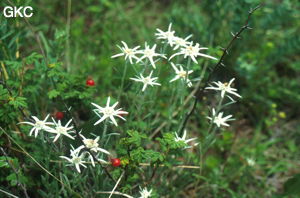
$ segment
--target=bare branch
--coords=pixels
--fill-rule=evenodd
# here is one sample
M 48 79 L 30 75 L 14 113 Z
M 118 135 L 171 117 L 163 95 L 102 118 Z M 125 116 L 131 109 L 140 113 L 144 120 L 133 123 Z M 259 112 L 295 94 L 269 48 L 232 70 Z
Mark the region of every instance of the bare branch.
M 114 193 L 113 191 L 113 194 L 118 195 L 119 195 L 129 198 L 135 198 L 131 196 L 120 192 L 115 191 Z M 96 192 L 96 194 L 111 194 L 112 192 L 110 191 L 98 191 L 100 192 Z
M 224 65 L 223 62 L 224 58 L 229 54 L 229 50 L 232 46 L 233 44 L 247 28 L 248 30 L 249 28 L 248 24 L 251 17 L 254 12 L 255 11 L 261 7 L 261 5 L 259 5 L 253 9 L 250 9 L 249 13 L 248 11 L 248 16 L 244 24 L 236 34 L 235 33 L 232 39 L 231 39 L 229 43 L 225 49 L 223 49 L 223 53 L 217 64 L 214 66 L 212 71 L 209 75 L 206 81 L 203 86 L 200 86 L 195 95 L 195 99 L 191 109 L 186 115 L 183 121 L 181 128 L 179 132 L 182 133 L 185 128 L 187 123 L 194 112 L 197 106 L 198 102 L 202 101 L 202 99 L 204 95 L 204 91 L 216 70 L 220 65 Z

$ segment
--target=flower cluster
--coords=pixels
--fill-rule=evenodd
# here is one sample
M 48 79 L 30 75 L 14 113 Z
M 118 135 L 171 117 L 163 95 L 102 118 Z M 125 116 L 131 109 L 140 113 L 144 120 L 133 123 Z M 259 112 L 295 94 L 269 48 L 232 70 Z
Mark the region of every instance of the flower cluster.
M 61 156 L 59 157 L 65 159 L 71 164 L 69 165 L 74 165 L 76 169 L 79 173 L 81 172 L 80 167 L 81 166 L 83 166 L 85 168 L 87 167 L 83 164 L 87 162 L 85 161 L 84 160 L 84 153 L 79 154 L 81 150 L 82 149 L 76 148 L 78 149 L 73 149 L 75 148 L 71 145 L 72 150 L 71 148 L 70 153 L 70 158 L 65 156 Z M 69 166 L 68 164 L 67 166 Z
M 221 112 L 222 106 L 223 108 L 222 103 L 223 101 L 225 96 L 227 96 L 231 101 L 231 102 L 224 105 L 225 106 L 229 105 L 230 104 L 235 103 L 235 100 L 231 97 L 228 95 L 230 94 L 240 98 L 242 97 L 237 93 L 237 89 L 231 87 L 231 85 L 235 79 L 234 78 L 230 80 L 229 83 L 223 83 L 219 81 L 217 82 L 213 82 L 212 84 L 216 85 L 215 87 L 212 85 L 208 87 L 204 88 L 207 89 L 212 90 L 216 90 L 220 92 L 220 97 L 221 99 L 217 109 L 213 108 L 212 111 L 212 117 L 207 116 L 207 117 L 212 123 L 216 124 L 219 129 L 222 126 L 228 126 L 230 125 L 226 122 L 234 120 L 232 117 L 232 115 L 228 115 L 223 117 L 224 112 Z
M 196 43 L 194 45 L 193 41 L 188 41 L 192 36 L 191 34 L 185 38 L 175 36 L 175 32 L 172 28 L 172 24 L 170 24 L 167 31 L 163 31 L 157 28 L 155 35 L 158 40 L 162 40 L 162 42 L 165 46 L 163 52 L 163 53 L 158 53 L 156 49 L 157 49 L 157 44 L 154 44 L 152 47 L 146 43 L 144 49 L 140 49 L 140 46 L 129 48 L 127 44 L 122 40 L 123 47 L 117 46 L 122 52 L 111 57 L 114 58 L 124 56 L 126 61 L 129 59 L 130 64 L 137 64 L 139 63 L 145 66 L 145 69 L 136 76 L 136 78 L 129 78 L 136 82 L 143 83 L 142 91 L 144 92 L 148 86 L 148 85 L 153 86 L 160 86 L 161 84 L 157 82 L 158 77 L 152 77 L 153 71 L 157 68 L 155 63 L 161 59 L 165 59 L 170 60 L 177 56 L 181 55 L 185 58 L 189 59 L 185 70 L 183 65 L 178 64 L 170 63 L 175 72 L 175 76 L 169 82 L 175 81 L 179 79 L 185 84 L 189 87 L 191 87 L 192 83 L 188 76 L 194 71 L 189 69 L 190 60 L 197 64 L 198 64 L 197 57 L 203 57 L 216 60 L 216 58 L 202 53 L 199 51 L 209 49 L 205 47 L 200 47 L 200 44 Z M 176 52 L 168 57 L 164 54 L 166 46 L 172 47 L 170 48 Z M 152 70 L 147 74 L 143 74 L 149 70 L 148 65 L 150 65 Z
M 32 116 L 34 122 L 21 122 L 21 124 L 28 124 L 32 127 L 29 133 L 30 137 L 34 133 L 35 138 L 41 130 L 42 131 L 55 135 L 49 138 L 53 138 L 53 142 L 56 142 L 61 136 L 65 136 L 73 140 L 76 138 L 70 134 L 77 133 L 77 137 L 79 136 L 83 144 L 75 149 L 71 144 L 70 156 L 59 156 L 62 158 L 67 160 L 71 165 L 75 166 L 76 170 L 80 173 L 80 166 L 87 167 L 83 164 L 90 160 L 92 166 L 95 166 L 95 161 L 103 163 L 109 163 L 104 160 L 100 158 L 104 156 L 102 154 L 111 155 L 110 152 L 100 147 L 99 144 L 100 137 L 98 136 L 94 139 L 84 137 L 79 131 L 76 132 L 71 124 L 73 119 L 70 119 L 64 126 L 60 120 L 56 121 L 53 117 L 52 120 L 54 122 L 48 122 L 49 115 L 48 114 L 44 120 L 39 120 L 36 116 Z M 94 124 L 96 125 L 107 119 L 109 119 L 115 126 L 119 126 L 118 125 L 115 118 L 116 117 L 126 120 L 121 116 L 129 113 L 124 110 L 123 112 L 121 108 L 117 109 L 114 108 L 118 105 L 118 101 L 110 107 L 110 98 L 109 96 L 105 107 L 102 107 L 94 103 L 91 104 L 97 108 L 93 111 L 101 118 Z
M 87 162 L 86 160 L 89 160 L 92 164 L 92 166 L 95 166 L 95 159 L 100 162 L 103 163 L 108 163 L 108 162 L 98 157 L 102 153 L 109 155 L 111 154 L 108 151 L 104 149 L 99 147 L 98 140 L 99 142 L 99 136 L 95 139 L 88 139 L 84 137 L 84 136 L 80 134 L 80 135 L 83 139 L 83 141 L 84 145 L 79 146 L 78 148 L 74 149 L 74 148 L 71 144 L 70 157 L 62 156 L 59 157 L 65 159 L 70 163 L 70 164 L 66 166 L 70 166 L 73 165 L 79 173 L 81 172 L 80 167 L 80 166 L 87 167 L 83 164 Z
M 62 126 L 61 122 L 59 119 L 57 123 L 52 117 L 53 122 L 47 122 L 49 116 L 48 114 L 44 120 L 39 120 L 36 116 L 32 116 L 34 122 L 20 122 L 20 124 L 27 124 L 32 126 L 32 128 L 30 131 L 29 135 L 31 136 L 33 132 L 35 133 L 35 137 L 37 137 L 38 133 L 41 131 L 43 131 L 55 134 L 53 142 L 56 142 L 59 137 L 63 135 L 71 139 L 75 139 L 74 138 L 70 133 L 74 133 L 73 128 L 73 126 L 68 127 L 72 121 L 72 119 L 69 120 L 65 126 Z M 49 126 L 54 126 L 53 128 Z
M 193 86 L 192 81 L 189 77 L 194 71 L 190 69 L 190 64 L 198 64 L 198 58 L 202 57 L 215 60 L 217 59 L 214 57 L 201 52 L 208 49 L 199 45 L 201 44 L 190 41 L 191 35 L 184 38 L 176 36 L 171 23 L 166 32 L 158 29 L 155 35 L 158 40 L 162 40 L 164 46 L 162 51 L 157 50 L 157 44 L 151 45 L 145 44 L 143 49 L 139 46 L 130 48 L 123 40 L 121 42 L 123 46 L 116 46 L 122 51 L 110 58 L 114 58 L 123 56 L 131 65 L 138 64 L 145 66 L 141 72 L 137 72 L 136 76 L 129 79 L 135 82 L 143 84 L 141 91 L 145 92 L 148 87 L 159 86 L 163 86 L 158 81 L 158 77 L 154 77 L 157 67 L 156 63 L 162 59 L 169 61 L 174 59 L 175 56 L 177 60 L 183 60 L 188 59 L 186 65 L 172 62 L 169 62 L 175 74 L 170 78 L 169 83 L 180 80 L 185 85 L 189 87 Z M 72 126 L 73 119 L 69 119 L 66 123 L 62 121 L 63 115 L 56 121 L 53 117 L 50 123 L 48 114 L 44 120 L 39 120 L 36 116 L 32 116 L 33 122 L 20 122 L 32 126 L 29 134 L 37 137 L 40 131 L 45 131 L 55 143 L 59 138 L 64 136 L 73 140 L 76 138 L 80 140 L 81 144 L 75 149 L 72 144 L 69 156 L 59 156 L 68 162 L 67 166 L 74 166 L 77 171 L 81 174 L 81 168 L 87 168 L 86 164 L 91 163 L 94 167 L 96 162 L 109 163 L 102 158 L 111 155 L 109 151 L 100 146 L 105 145 L 102 140 L 106 138 L 107 124 L 111 124 L 117 127 L 120 120 L 127 121 L 124 117 L 128 112 L 118 108 L 119 102 L 111 103 L 111 97 L 107 97 L 105 106 L 101 106 L 95 103 L 90 104 L 94 107 L 93 111 L 99 118 L 93 125 L 104 124 L 100 142 L 100 135 L 93 138 L 86 138 L 81 131 L 77 129 L 76 125 Z M 234 80 L 234 78 L 227 83 L 218 82 L 214 82 L 209 86 L 204 89 L 220 91 L 220 100 L 218 106 L 212 109 L 212 115 L 207 117 L 210 121 L 212 126 L 216 129 L 225 126 L 229 126 L 228 121 L 234 120 L 231 115 L 224 116 L 221 110 L 224 107 L 235 102 L 232 96 L 241 98 L 236 89 L 231 87 Z M 183 134 L 175 132 L 173 137 L 175 142 L 183 143 L 185 149 L 199 144 L 194 141 L 198 138 L 187 138 L 187 131 L 183 129 Z M 153 194 L 152 189 L 140 188 L 140 198 L 148 198 Z M 115 167 L 119 167 L 121 163 L 119 158 L 115 158 L 111 164 Z M 167 47 L 174 51 L 170 56 L 164 54 Z M 232 101 L 223 105 L 223 101 L 226 96 Z M 95 82 L 90 82 L 86 84 L 93 87 Z M 106 143 L 110 140 L 108 138 Z
M 188 57 L 192 59 L 194 63 L 198 63 L 199 62 L 195 59 L 199 56 L 200 56 L 212 59 L 217 60 L 216 58 L 199 52 L 203 50 L 209 49 L 205 47 L 200 47 L 200 43 L 193 44 L 193 41 L 187 41 L 193 36 L 191 35 L 187 36 L 186 38 L 182 38 L 175 36 L 175 31 L 171 31 L 172 24 L 170 24 L 168 30 L 165 32 L 159 29 L 157 29 L 158 33 L 156 33 L 157 39 L 167 40 L 165 41 L 175 50 L 180 49 L 180 51 L 172 55 L 169 59 L 170 60 L 174 57 L 180 55 L 184 55 L 184 59 Z

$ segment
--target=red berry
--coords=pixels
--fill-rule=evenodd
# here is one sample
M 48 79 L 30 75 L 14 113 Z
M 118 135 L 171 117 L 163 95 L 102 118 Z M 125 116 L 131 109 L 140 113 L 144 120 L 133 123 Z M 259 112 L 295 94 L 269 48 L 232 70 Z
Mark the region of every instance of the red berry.
M 112 158 L 111 161 L 111 163 L 113 167 L 117 167 L 121 165 L 121 160 L 118 158 Z
M 55 113 L 57 114 L 55 116 L 57 120 L 62 120 L 64 117 L 64 113 L 59 111 Z
M 89 86 L 94 86 L 95 85 L 95 81 L 93 79 L 89 79 L 86 81 L 86 85 Z

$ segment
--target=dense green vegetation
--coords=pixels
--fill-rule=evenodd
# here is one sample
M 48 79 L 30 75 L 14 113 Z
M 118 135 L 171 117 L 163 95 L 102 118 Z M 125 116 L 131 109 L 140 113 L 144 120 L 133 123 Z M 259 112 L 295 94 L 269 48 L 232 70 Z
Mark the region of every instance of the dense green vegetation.
M 14 3 L 21 6 L 30 5 L 35 10 L 32 18 L 6 18 L 0 15 L 0 153 L 0 197 L 9 196 L 2 191 L 21 197 L 110 197 L 102 191 L 112 191 L 117 180 L 122 177 L 116 191 L 139 198 L 140 187 L 152 189 L 152 197 L 247 198 L 295 198 L 300 197 L 300 64 L 300 3 L 296 0 L 242 0 L 184 0 L 127 0 L 99 0 L 63 1 L 43 0 L 39 1 L 1 0 L 0 8 Z M 125 62 L 123 57 L 113 59 L 110 57 L 120 52 L 118 46 L 123 40 L 130 46 L 144 46 L 145 41 L 151 46 L 157 43 L 157 51 L 170 56 L 173 52 L 155 38 L 156 28 L 166 31 L 170 22 L 177 36 L 184 37 L 193 34 L 191 40 L 209 48 L 204 52 L 219 59 L 235 32 L 239 31 L 247 19 L 249 9 L 259 4 L 263 5 L 251 15 L 248 28 L 234 43 L 224 61 L 224 66 L 217 67 L 210 81 L 226 82 L 235 77 L 234 86 L 243 97 L 227 109 L 225 114 L 232 114 L 235 120 L 212 136 L 208 133 L 210 125 L 206 116 L 210 116 L 211 109 L 219 100 L 215 92 L 208 90 L 186 125 L 188 138 L 197 137 L 198 145 L 186 150 L 184 142 L 174 142 L 174 132 L 178 131 L 194 100 L 191 94 L 199 81 L 202 70 L 207 67 L 200 85 L 204 84 L 217 61 L 201 58 L 190 64 L 194 86 L 188 89 L 179 81 L 170 84 L 174 71 L 167 60 L 158 61 L 155 75 L 163 86 L 154 86 L 141 93 L 141 86 L 130 80 L 142 67 L 138 65 L 128 66 L 124 77 Z M 48 115 L 56 117 L 58 112 L 64 112 L 63 125 L 73 118 L 85 137 L 100 136 L 101 147 L 109 151 L 113 157 L 122 159 L 118 168 L 105 163 L 106 171 L 98 164 L 94 167 L 90 165 L 79 173 L 72 166 L 68 166 L 59 156 L 69 156 L 70 144 L 78 147 L 82 142 L 64 137 L 54 143 L 47 133 L 42 133 L 36 138 L 29 136 L 30 125 L 19 124 L 34 115 L 43 120 Z M 118 107 L 129 112 L 125 121 L 118 119 L 118 127 L 111 124 L 93 125 L 99 119 L 93 111 L 92 102 L 104 106 L 109 95 L 112 103 L 119 101 Z M 95 85 L 90 87 L 86 83 L 86 79 L 94 79 Z M 105 130 L 110 138 L 105 142 L 101 141 Z M 186 59 L 173 58 L 186 65 Z

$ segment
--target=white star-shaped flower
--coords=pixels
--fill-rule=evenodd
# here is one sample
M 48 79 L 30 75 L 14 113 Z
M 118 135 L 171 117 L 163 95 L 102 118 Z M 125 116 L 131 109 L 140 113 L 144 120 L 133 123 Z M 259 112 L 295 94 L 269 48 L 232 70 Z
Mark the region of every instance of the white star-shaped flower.
M 137 59 L 139 58 L 135 55 L 138 53 L 137 49 L 141 47 L 139 46 L 137 46 L 133 48 L 128 48 L 127 44 L 123 41 L 121 41 L 123 45 L 123 47 L 121 47 L 117 45 L 117 47 L 123 52 L 112 56 L 111 58 L 117 58 L 115 57 L 125 56 L 125 60 L 129 59 L 130 63 L 133 64 L 133 59 L 139 60 Z
M 256 163 L 254 159 L 252 158 L 246 158 L 246 160 L 249 166 L 254 166 Z
M 109 96 L 107 102 L 106 107 L 102 107 L 94 103 L 91 103 L 92 105 L 96 107 L 96 109 L 94 109 L 94 112 L 101 118 L 93 125 L 96 125 L 100 123 L 106 119 L 108 118 L 112 121 L 115 126 L 119 126 L 118 125 L 114 117 L 115 116 L 124 120 L 127 120 L 120 115 L 128 114 L 128 112 L 124 111 L 122 111 L 122 108 L 115 110 L 115 108 L 118 104 L 118 102 L 117 101 L 114 105 L 110 106 L 110 98 Z M 101 117 L 98 113 L 103 114 Z
M 84 156 L 84 153 L 82 153 L 80 154 L 81 149 L 78 148 L 76 149 L 75 150 L 71 144 L 72 149 L 70 151 L 70 158 L 65 156 L 60 156 L 60 158 L 66 159 L 70 164 L 66 166 L 71 166 L 71 165 L 75 166 L 76 170 L 80 173 L 81 173 L 80 166 L 82 166 L 85 168 L 87 167 L 84 165 L 85 161 L 83 160 Z
M 172 79 L 169 81 L 171 82 L 175 81 L 179 79 L 181 79 L 185 82 L 187 82 L 187 84 L 190 88 L 192 86 L 192 82 L 188 79 L 188 75 L 192 73 L 193 71 L 194 70 L 185 71 L 181 65 L 179 65 L 179 67 L 180 69 L 177 68 L 174 63 L 171 62 L 171 64 L 174 70 L 175 70 L 176 76 Z
M 235 120 L 231 118 L 232 116 L 233 115 L 229 115 L 225 117 L 223 117 L 223 112 L 219 112 L 217 116 L 216 113 L 216 112 L 214 108 L 212 110 L 212 117 L 208 117 L 208 116 L 206 117 L 218 126 L 216 127 L 227 126 L 231 126 L 225 122 L 230 121 Z
M 154 36 L 157 36 L 157 39 L 166 40 L 167 40 L 167 44 L 168 42 L 172 47 L 174 37 L 175 31 L 173 31 L 171 30 L 172 26 L 172 23 L 170 23 L 167 31 L 165 31 L 165 32 L 157 28 L 156 30 L 159 32 L 154 34 L 156 35 Z
M 157 57 L 167 58 L 162 54 L 160 54 L 155 52 L 156 47 L 156 43 L 151 49 L 147 44 L 146 42 L 145 44 L 145 48 L 144 50 L 140 50 L 139 53 L 142 54 L 142 57 L 138 59 L 137 63 L 138 63 L 144 59 L 147 58 L 150 62 L 153 68 L 156 68 L 155 64 L 155 60 L 154 62 L 153 58 L 159 56 Z
M 110 154 L 107 150 L 100 148 L 98 142 L 100 138 L 99 136 L 94 139 L 89 139 L 85 138 L 81 133 L 80 135 L 82 138 L 84 145 L 79 146 L 77 149 L 80 149 L 87 148 L 92 151 L 96 153 L 99 151 L 100 152 L 110 155 Z M 90 161 L 91 161 L 93 166 L 95 166 L 94 159 L 92 155 L 88 152 L 86 153 L 89 155 Z M 101 159 L 97 159 L 100 161 L 104 163 L 107 162 Z
M 185 143 L 186 144 L 187 144 L 192 141 L 196 140 L 198 138 L 194 138 L 186 139 L 187 133 L 187 132 L 185 129 L 182 137 L 179 137 L 176 131 L 175 134 L 175 139 L 173 139 L 177 142 L 181 141 Z M 198 144 L 196 143 L 192 146 L 196 146 Z M 190 146 L 186 146 L 188 147 L 184 147 L 186 148 L 190 148 Z
M 230 83 L 223 83 L 219 81 L 218 82 L 214 82 L 212 83 L 216 85 L 216 87 L 211 86 L 209 87 L 204 88 L 206 89 L 210 89 L 214 90 L 221 91 L 221 96 L 223 99 L 226 93 L 232 94 L 240 98 L 242 97 L 237 93 L 236 94 L 237 89 L 233 88 L 231 88 L 231 85 L 235 79 L 235 78 L 232 79 L 228 82 Z
M 69 137 L 69 138 L 75 140 L 73 139 L 75 138 L 68 133 L 73 133 L 72 128 L 73 130 L 73 126 L 68 127 L 69 125 L 72 121 L 72 119 L 69 120 L 65 126 L 63 126 L 62 127 L 61 122 L 59 119 L 57 123 L 52 117 L 52 119 L 55 125 L 55 128 L 54 129 L 52 128 L 49 130 L 46 131 L 52 133 L 56 134 L 55 138 L 54 138 L 53 142 L 56 142 L 58 138 L 62 135 Z
M 34 134 L 35 138 L 36 138 L 40 130 L 44 130 L 47 131 L 52 129 L 48 126 L 46 125 L 53 125 L 55 124 L 51 122 L 47 122 L 47 120 L 49 116 L 49 113 L 44 120 L 40 120 L 35 116 L 30 116 L 34 119 L 35 123 L 33 122 L 20 122 L 20 124 L 27 124 L 33 126 L 31 130 L 30 131 L 29 136 L 31 136 L 34 131 Z
M 170 44 L 172 48 L 173 44 L 174 46 L 173 50 L 176 50 L 181 47 L 186 47 L 192 42 L 190 42 L 187 40 L 193 36 L 191 35 L 190 35 L 185 38 L 184 39 L 179 37 L 174 37 L 172 41 L 172 45 Z
M 197 64 L 198 63 L 196 59 L 196 57 L 200 56 L 212 59 L 217 60 L 216 58 L 199 52 L 201 51 L 199 50 L 209 49 L 204 47 L 202 48 L 200 48 L 198 43 L 197 42 L 195 46 L 193 46 L 193 42 L 186 46 L 181 48 L 180 52 L 174 54 L 168 59 L 170 60 L 174 57 L 178 55 L 184 55 L 184 58 L 189 57 L 193 60 L 193 62 Z
M 148 85 L 153 86 L 155 85 L 160 86 L 161 84 L 154 82 L 159 78 L 157 77 L 152 78 L 152 75 L 153 71 L 151 71 L 150 75 L 146 77 L 145 77 L 141 74 L 140 73 L 140 77 L 136 76 L 138 78 L 130 78 L 130 79 L 135 81 L 138 82 L 142 82 L 144 84 L 142 90 L 144 92 Z
M 139 193 L 140 191 L 140 197 L 138 198 L 149 198 L 150 197 L 152 193 L 152 189 L 151 188 L 148 192 L 148 190 L 145 186 L 145 188 L 141 189 L 141 187 Z

